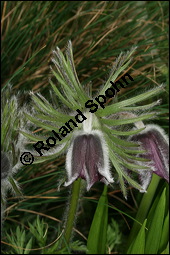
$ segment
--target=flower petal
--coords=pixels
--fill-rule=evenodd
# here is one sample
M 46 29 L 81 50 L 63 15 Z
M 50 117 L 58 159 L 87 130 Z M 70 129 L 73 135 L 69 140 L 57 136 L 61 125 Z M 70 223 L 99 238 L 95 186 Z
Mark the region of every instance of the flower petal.
M 89 180 L 87 180 L 88 185 L 87 187 L 88 191 L 94 183 L 101 180 L 104 177 L 98 172 L 99 167 L 102 168 L 104 167 L 104 157 L 101 143 L 100 138 L 96 135 L 89 134 L 87 137 L 87 145 L 86 158 L 86 162 L 85 162 Z
M 66 167 L 68 175 L 68 182 L 64 183 L 66 187 L 79 177 L 85 179 L 87 182 L 87 190 L 89 190 L 94 183 L 98 181 L 101 181 L 107 184 L 110 182 L 114 182 L 110 175 L 109 168 L 108 157 L 104 154 L 108 153 L 106 148 L 106 150 L 103 149 L 104 140 L 103 142 L 102 132 L 94 130 L 90 133 L 78 132 L 69 149 L 67 153 L 66 160 Z
M 163 177 L 168 183 L 169 181 L 169 147 L 168 138 L 165 134 L 163 129 L 156 125 L 151 124 L 153 125 L 147 125 L 145 129 L 139 134 L 132 136 L 131 140 L 135 141 L 139 141 L 144 148 L 147 152 L 145 155 L 141 155 L 141 156 L 151 160 L 151 165 L 153 172 L 161 177 Z

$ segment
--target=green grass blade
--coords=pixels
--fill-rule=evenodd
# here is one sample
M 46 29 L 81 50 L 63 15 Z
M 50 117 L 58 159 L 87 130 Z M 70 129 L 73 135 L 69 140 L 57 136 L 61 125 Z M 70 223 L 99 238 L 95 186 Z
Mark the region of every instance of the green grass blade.
M 145 228 L 147 220 L 147 218 L 142 225 L 142 226 L 136 238 L 132 243 L 127 252 L 127 254 L 144 254 L 145 244 Z
M 107 201 L 108 203 L 107 196 L 107 187 L 105 184 L 103 192 L 99 200 L 97 208 L 92 222 L 88 237 L 87 244 L 88 253 L 86 254 L 105 254 L 106 252 L 106 238 L 107 234 L 108 214 L 108 210 Z
M 163 226 L 165 209 L 166 193 L 166 189 L 165 187 L 156 206 L 155 211 L 152 207 L 148 216 L 148 223 L 147 225 L 148 231 L 146 235 L 146 241 L 145 254 L 158 254 L 159 246 L 161 239 Z M 155 207 L 155 202 L 153 205 L 153 208 Z
M 169 241 L 168 244 L 166 248 L 161 254 L 169 254 Z
M 160 254 L 162 250 L 164 250 L 168 243 L 169 239 L 169 210 L 165 218 L 163 226 L 162 231 L 161 241 L 159 247 L 159 252 Z

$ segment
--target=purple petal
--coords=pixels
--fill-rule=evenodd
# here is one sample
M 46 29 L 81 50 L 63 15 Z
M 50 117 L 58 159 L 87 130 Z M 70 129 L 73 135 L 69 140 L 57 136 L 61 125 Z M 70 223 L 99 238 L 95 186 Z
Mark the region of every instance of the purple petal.
M 110 172 L 109 151 L 105 140 L 103 135 L 101 131 L 97 130 L 92 130 L 91 132 L 75 131 L 75 137 L 68 150 L 66 157 L 66 168 L 68 177 L 68 181 L 63 185 L 67 186 L 71 184 L 79 177 L 85 179 L 87 182 L 87 190 L 89 190 L 94 183 L 98 181 L 105 182 L 103 183 L 108 184 L 114 182 Z
M 151 166 L 155 174 L 156 174 L 163 178 L 168 182 L 169 182 L 169 149 L 168 138 L 160 127 L 156 125 L 147 125 L 144 131 L 143 131 L 139 134 L 132 136 L 131 140 L 135 141 L 139 141 L 143 147 L 147 152 L 147 154 L 141 156 L 151 160 Z
M 100 180 L 101 180 L 102 176 L 99 174 L 98 170 L 98 166 L 103 166 L 103 153 L 100 138 L 91 134 L 87 135 L 83 135 L 76 137 L 73 143 L 72 162 L 72 174 L 74 175 L 78 174 L 78 176 L 82 178 L 87 180 L 88 185 L 88 189 L 96 182 Z
M 85 135 L 80 136 L 76 137 L 73 143 L 72 156 L 71 169 L 72 167 L 72 174 L 73 176 L 76 175 L 84 179 L 86 179 L 85 172 L 85 163 L 86 157 L 87 143 L 87 139 Z
M 89 134 L 87 137 L 88 142 L 87 142 L 86 161 L 86 167 L 90 181 L 89 184 L 89 188 L 97 181 L 99 181 L 104 178 L 103 177 L 99 172 L 99 167 L 102 168 L 104 167 L 104 159 L 102 147 L 100 139 L 98 136 Z

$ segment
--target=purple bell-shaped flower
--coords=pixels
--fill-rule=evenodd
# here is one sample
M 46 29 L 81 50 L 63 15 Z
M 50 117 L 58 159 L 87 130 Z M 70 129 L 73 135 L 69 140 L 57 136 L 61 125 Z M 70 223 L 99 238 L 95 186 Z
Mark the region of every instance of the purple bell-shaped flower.
M 146 128 L 140 133 L 136 135 L 133 135 L 130 140 L 140 142 L 141 146 L 148 152 L 145 154 L 139 155 L 149 160 L 150 160 L 149 166 L 150 166 L 152 171 L 156 174 L 163 178 L 168 182 L 169 182 L 169 140 L 163 129 L 156 125 L 151 124 L 153 125 L 146 125 Z M 149 174 L 150 178 L 152 177 Z
M 104 182 L 106 184 L 114 182 L 112 176 L 111 178 L 110 169 L 108 151 L 102 132 L 98 130 L 94 130 L 89 133 L 82 132 L 78 132 L 75 137 L 67 153 L 66 160 L 66 166 L 68 177 L 68 182 L 65 183 L 65 187 L 69 185 L 79 177 L 87 181 L 87 190 L 89 190 L 95 182 L 100 181 Z

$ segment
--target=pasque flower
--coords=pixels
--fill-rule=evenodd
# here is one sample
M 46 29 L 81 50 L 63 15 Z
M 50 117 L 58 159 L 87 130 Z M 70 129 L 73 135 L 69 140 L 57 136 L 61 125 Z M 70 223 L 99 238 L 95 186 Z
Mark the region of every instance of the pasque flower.
M 94 183 L 98 181 L 102 181 L 106 184 L 114 182 L 111 176 L 109 162 L 108 150 L 102 133 L 98 130 L 94 130 L 90 132 L 86 132 L 80 131 L 76 133 L 72 143 L 67 153 L 66 160 L 66 166 L 68 177 L 68 182 L 65 183 L 65 187 L 69 185 L 75 180 L 79 177 L 84 178 L 87 182 L 87 190 L 89 190 Z
M 144 150 L 146 150 L 146 153 L 140 155 L 140 157 L 148 159 L 149 165 L 154 174 L 156 174 L 161 177 L 165 179 L 168 183 L 169 181 L 169 140 L 163 129 L 157 125 L 151 124 L 150 125 L 146 125 L 145 129 L 138 134 L 132 136 L 131 139 L 133 141 L 139 142 L 139 143 Z M 149 183 L 151 176 L 152 175 L 148 175 L 148 183 Z
M 113 178 L 116 170 L 118 178 L 123 194 L 127 197 L 126 183 L 128 183 L 141 191 L 146 191 L 146 185 L 141 184 L 138 178 L 133 178 L 133 174 L 129 174 L 129 172 L 137 174 L 139 178 L 150 175 L 153 170 L 148 163 L 148 159 L 140 155 L 145 154 L 146 150 L 138 143 L 128 139 L 129 136 L 134 136 L 145 130 L 145 125 L 136 129 L 132 129 L 132 125 L 136 126 L 143 121 L 155 117 L 156 113 L 148 111 L 161 102 L 159 100 L 142 106 L 135 106 L 135 104 L 159 94 L 164 90 L 164 86 L 158 86 L 141 94 L 119 102 L 115 102 L 115 100 L 101 108 L 97 103 L 98 111 L 90 111 L 85 106 L 88 100 L 92 101 L 100 95 L 104 95 L 105 91 L 111 87 L 110 81 L 115 82 L 121 72 L 125 70 L 131 61 L 130 58 L 135 48 L 125 54 L 121 53 L 112 69 L 106 82 L 96 94 L 92 95 L 91 83 L 83 87 L 79 81 L 75 69 L 71 42 L 69 41 L 65 57 L 58 47 L 53 52 L 53 56 L 52 61 L 55 67 L 51 67 L 52 73 L 59 83 L 56 87 L 54 79 L 49 80 L 53 90 L 51 103 L 44 98 L 40 93 L 35 94 L 31 93 L 33 104 L 30 106 L 35 110 L 31 113 L 30 111 L 25 112 L 26 117 L 35 125 L 35 128 L 41 127 L 52 136 L 52 130 L 64 139 L 56 140 L 55 145 L 47 151 L 45 149 L 40 157 L 34 150 L 35 164 L 55 157 L 66 151 L 66 162 L 67 180 L 64 185 L 69 185 L 79 177 L 84 178 L 87 182 L 87 191 L 97 181 L 101 181 L 107 183 L 113 183 Z M 24 130 L 21 132 L 34 142 L 42 141 L 46 140 L 44 136 L 34 135 Z M 79 120 L 79 123 L 74 123 L 77 112 L 77 108 L 85 118 Z
M 21 194 L 19 186 L 17 182 L 14 177 L 16 172 L 23 166 L 20 161 L 20 156 L 22 151 L 24 151 L 24 143 L 26 139 L 18 130 L 23 127 L 24 123 L 23 109 L 19 105 L 18 95 L 12 95 L 12 88 L 9 84 L 2 90 L 1 99 L 1 223 L 5 207 L 6 201 L 6 195 L 8 190 L 11 190 L 15 194 Z

